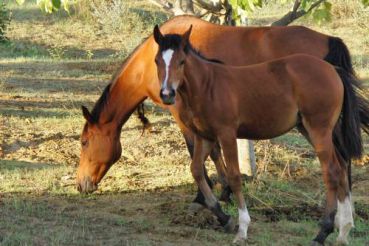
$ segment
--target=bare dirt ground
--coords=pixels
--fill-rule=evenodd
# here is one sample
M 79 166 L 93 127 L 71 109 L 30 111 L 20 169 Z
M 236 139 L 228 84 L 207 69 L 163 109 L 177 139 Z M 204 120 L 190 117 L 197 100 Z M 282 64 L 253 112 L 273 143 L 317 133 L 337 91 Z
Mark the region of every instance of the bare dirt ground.
M 94 195 L 79 195 L 75 189 L 74 183 L 80 148 L 79 138 L 84 121 L 79 109 L 82 104 L 91 108 L 121 62 L 109 56 L 120 50 L 114 37 L 107 43 L 95 36 L 92 28 L 59 16 L 48 18 L 42 15 L 34 5 L 29 5 L 24 13 L 16 6 L 11 29 L 9 33 L 10 43 L 0 45 L 0 153 L 0 245 L 229 245 L 234 235 L 224 233 L 212 215 L 206 209 L 195 216 L 187 215 L 187 208 L 194 196 L 196 189 L 189 170 L 190 161 L 181 135 L 168 112 L 148 103 L 147 115 L 153 125 L 153 131 L 142 134 L 142 127 L 134 114 L 123 128 L 121 141 L 123 146 L 122 159 L 112 167 Z M 318 223 L 324 204 L 324 189 L 319 166 L 311 147 L 293 130 L 289 135 L 268 141 L 260 141 L 256 143 L 258 174 L 256 178 L 245 185 L 244 192 L 251 215 L 252 221 L 249 231 L 248 245 L 308 245 L 318 229 Z M 353 197 L 356 209 L 355 226 L 350 235 L 351 245 L 369 245 L 369 155 L 369 139 L 365 137 L 366 156 L 353 166 Z M 223 206 L 230 215 L 237 216 L 237 208 L 232 204 Z M 49 48 L 56 43 L 64 44 L 62 52 Z M 327 245 L 333 245 L 337 233 L 329 238 Z M 208 163 L 211 176 L 215 179 L 213 165 Z M 88 59 L 84 56 L 90 51 L 96 58 Z M 368 75 L 365 66 L 359 68 L 361 74 Z M 74 28 L 67 32 L 65 25 L 72 23 Z M 27 21 L 24 15 L 33 16 L 33 21 Z M 94 44 L 82 45 L 92 39 Z M 348 43 L 355 47 L 357 41 Z M 214 188 L 219 194 L 219 186 Z M 367 64 L 365 58 L 360 60 Z

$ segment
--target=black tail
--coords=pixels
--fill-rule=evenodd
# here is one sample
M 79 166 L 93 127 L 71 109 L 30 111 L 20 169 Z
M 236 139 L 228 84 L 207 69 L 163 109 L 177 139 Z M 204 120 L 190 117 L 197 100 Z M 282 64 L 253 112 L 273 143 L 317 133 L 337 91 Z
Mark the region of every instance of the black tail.
M 336 70 L 340 77 L 343 83 L 344 89 L 344 100 L 342 110 L 342 115 L 340 120 L 341 130 L 342 143 L 344 146 L 346 153 L 342 156 L 346 159 L 360 158 L 362 156 L 363 148 L 362 140 L 361 135 L 361 123 L 360 104 L 367 104 L 366 100 L 359 94 L 360 90 L 359 83 L 355 77 L 342 69 L 336 67 Z M 369 114 L 365 116 L 369 118 Z
M 362 96 L 359 82 L 354 75 L 350 74 L 341 68 L 335 68 L 342 81 L 344 88 L 344 100 L 342 108 L 342 114 L 333 134 L 333 140 L 337 150 L 347 164 L 347 171 L 350 190 L 351 190 L 351 159 L 359 158 L 362 156 L 363 146 L 360 127 L 362 126 L 365 131 L 368 131 L 369 121 L 369 114 L 368 101 Z
M 329 49 L 328 53 L 324 59 L 325 60 L 331 64 L 335 66 L 340 67 L 343 69 L 348 73 L 352 75 L 356 75 L 355 74 L 352 64 L 350 53 L 347 47 L 342 40 L 342 39 L 335 37 L 329 37 L 328 42 L 328 47 Z
M 369 135 L 369 101 L 364 98 L 366 97 L 362 96 L 358 98 L 359 113 L 360 115 L 361 128 Z
M 350 79 L 354 88 L 358 91 L 361 96 L 357 98 L 357 104 L 359 108 L 360 120 L 362 129 L 369 135 L 369 102 L 361 95 L 363 95 L 360 91 L 360 83 L 356 78 L 354 70 L 352 64 L 350 53 L 347 47 L 341 39 L 336 37 L 329 37 L 328 42 L 329 51 L 325 58 L 325 60 L 331 64 L 344 70 L 354 78 Z M 341 77 L 341 80 L 344 81 L 344 77 Z

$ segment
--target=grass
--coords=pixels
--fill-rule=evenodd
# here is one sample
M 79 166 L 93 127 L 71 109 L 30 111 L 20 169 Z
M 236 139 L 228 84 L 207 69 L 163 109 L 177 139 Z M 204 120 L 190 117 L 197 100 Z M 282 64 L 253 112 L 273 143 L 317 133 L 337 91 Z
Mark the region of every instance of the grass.
M 81 19 L 84 14 L 69 16 L 62 12 L 49 16 L 42 14 L 31 0 L 20 6 L 11 3 L 10 7 L 13 11 L 13 20 L 8 33 L 10 41 L 0 46 L 0 245 L 226 245 L 231 242 L 233 235 L 223 233 L 213 216 L 207 210 L 194 217 L 188 216 L 186 210 L 196 190 L 189 168 L 189 159 L 182 136 L 167 112 L 149 103 L 147 114 L 153 125 L 155 131 L 141 135 L 143 129 L 135 115 L 124 125 L 121 141 L 123 148 L 122 158 L 110 170 L 95 194 L 86 196 L 78 195 L 74 185 L 75 173 L 79 158 L 79 138 L 84 122 L 80 112 L 80 105 L 87 105 L 90 109 L 122 61 L 132 48 L 150 33 L 153 24 L 166 18 L 164 13 L 143 1 L 127 1 L 130 7 L 128 14 L 136 21 L 146 20 L 139 32 L 106 33 L 100 30 L 92 16 Z M 286 135 L 269 141 L 256 141 L 256 154 L 258 166 L 258 175 L 254 180 L 247 182 L 244 191 L 252 219 L 248 243 L 252 245 L 307 245 L 317 230 L 324 199 L 324 191 L 319 164 L 308 144 L 295 130 Z M 366 17 L 361 13 L 344 10 L 348 17 L 339 17 L 323 28 L 305 20 L 299 22 L 321 31 L 342 37 L 352 51 L 356 71 L 368 82 L 369 75 L 368 62 L 369 53 L 367 36 L 362 26 Z M 353 166 L 354 198 L 357 215 L 355 219 L 356 226 L 350 234 L 351 245 L 369 245 L 369 203 L 367 194 L 369 169 L 367 158 Z M 286 11 L 286 6 L 271 5 L 254 15 L 252 24 L 264 24 Z M 237 216 L 237 207 L 232 204 L 223 206 L 231 216 Z M 209 163 L 210 175 L 214 178 L 215 168 Z M 331 235 L 327 245 L 333 245 L 336 235 Z M 357 22 L 360 28 L 353 30 L 352 24 Z M 365 142 L 367 154 L 369 141 L 366 136 Z

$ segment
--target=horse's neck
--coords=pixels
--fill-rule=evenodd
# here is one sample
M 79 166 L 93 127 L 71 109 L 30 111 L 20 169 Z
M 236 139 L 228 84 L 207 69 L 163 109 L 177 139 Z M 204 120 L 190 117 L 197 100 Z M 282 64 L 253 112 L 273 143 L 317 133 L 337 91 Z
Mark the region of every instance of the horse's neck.
M 186 61 L 185 74 L 185 78 L 181 90 L 182 90 L 180 94 L 183 100 L 187 106 L 191 107 L 199 103 L 199 101 L 206 97 L 206 92 L 207 84 L 205 84 L 209 82 L 209 76 L 210 64 L 204 61 L 191 51 L 190 52 Z
M 145 62 L 143 61 L 138 61 L 139 57 L 136 56 L 131 58 L 126 64 L 116 79 L 112 84 L 110 91 L 108 100 L 107 105 L 104 109 L 101 114 L 101 122 L 116 122 L 116 125 L 120 130 L 123 125 L 128 119 L 140 103 L 147 98 L 146 87 L 144 82 L 151 78 L 146 77 L 153 73 L 148 72 L 149 68 L 145 71 L 137 69 L 137 62 Z

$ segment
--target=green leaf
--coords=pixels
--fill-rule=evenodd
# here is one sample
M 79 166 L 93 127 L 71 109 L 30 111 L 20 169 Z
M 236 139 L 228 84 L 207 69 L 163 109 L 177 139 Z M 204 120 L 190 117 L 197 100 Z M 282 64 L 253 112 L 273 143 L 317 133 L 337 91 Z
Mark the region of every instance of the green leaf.
M 254 5 L 253 0 L 248 0 L 246 1 L 248 6 L 249 12 L 253 12 L 255 10 L 255 6 Z
M 61 4 L 61 0 L 52 0 L 53 9 L 58 10 L 60 8 Z
M 301 8 L 306 11 L 307 11 L 309 7 L 308 2 L 310 0 L 302 0 L 301 3 Z
M 324 1 L 324 8 L 328 11 L 330 12 L 332 8 L 332 4 L 330 2 L 326 1 L 325 3 Z
M 364 9 L 365 8 L 369 6 L 369 0 L 362 0 L 362 4 L 364 5 Z
M 37 0 L 37 3 L 41 10 L 47 13 L 51 13 L 60 9 L 62 2 L 62 0 Z
M 261 8 L 263 5 L 263 1 L 261 0 L 253 0 L 253 4 L 258 7 Z
M 236 9 L 238 5 L 238 1 L 236 0 L 229 0 L 229 4 L 231 5 L 233 10 L 235 10 Z
M 253 1 L 255 0 L 239 0 L 238 2 L 238 6 L 236 7 L 239 7 L 244 10 L 248 12 L 252 12 L 256 9 L 255 8 Z
M 49 0 L 45 0 L 45 12 L 48 13 L 52 13 L 54 9 L 53 6 L 52 2 Z
M 66 12 L 69 13 L 70 5 L 71 5 L 69 1 L 63 1 L 63 7 Z
M 322 22 L 329 21 L 331 20 L 331 16 L 330 12 L 326 9 L 322 8 L 324 9 L 318 9 L 313 12 L 313 16 L 314 20 L 318 22 L 318 24 L 321 24 Z
M 26 0 L 16 0 L 16 1 L 18 5 L 22 5 L 25 1 Z

